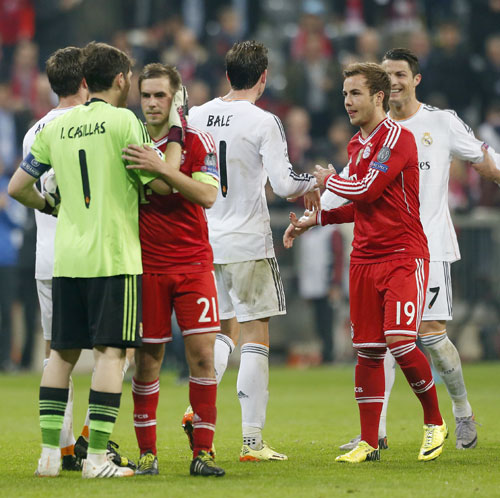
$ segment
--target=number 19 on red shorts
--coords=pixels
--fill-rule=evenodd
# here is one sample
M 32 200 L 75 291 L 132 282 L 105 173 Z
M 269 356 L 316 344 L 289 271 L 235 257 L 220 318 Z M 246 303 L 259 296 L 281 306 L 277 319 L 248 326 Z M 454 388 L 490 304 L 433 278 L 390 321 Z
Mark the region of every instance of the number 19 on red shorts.
M 350 271 L 350 306 L 353 346 L 358 347 L 385 347 L 386 343 L 385 337 L 392 335 L 404 336 L 416 338 L 422 315 L 428 278 L 429 266 L 428 261 L 421 259 L 405 258 L 370 264 L 351 264 Z

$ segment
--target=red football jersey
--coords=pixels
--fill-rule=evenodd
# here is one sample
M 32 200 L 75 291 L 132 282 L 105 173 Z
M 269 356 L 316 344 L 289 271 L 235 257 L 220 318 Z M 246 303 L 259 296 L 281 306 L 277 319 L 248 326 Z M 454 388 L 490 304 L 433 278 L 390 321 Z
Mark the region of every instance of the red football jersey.
M 146 186 L 144 190 L 144 198 L 141 202 L 139 221 L 143 267 L 144 273 L 191 273 L 204 271 L 213 268 L 213 253 L 209 242 L 207 222 L 204 208 L 188 200 L 178 192 L 166 196 L 157 194 Z M 182 154 L 180 171 L 189 176 L 199 172 L 219 179 L 215 144 L 210 134 L 188 126 Z M 165 137 L 157 141 L 153 141 L 155 146 L 164 153 L 168 141 Z
M 351 258 L 352 263 L 369 263 L 407 257 L 429 259 L 427 240 L 420 221 L 419 208 L 419 174 L 417 149 L 413 133 L 390 119 L 386 117 L 365 140 L 359 132 L 352 138 L 348 146 L 349 166 L 349 180 L 344 179 L 335 174 L 328 176 L 325 182 L 326 189 L 354 202 L 348 205 L 329 211 L 322 211 L 320 218 L 321 224 L 338 223 L 354 221 L 354 237 Z

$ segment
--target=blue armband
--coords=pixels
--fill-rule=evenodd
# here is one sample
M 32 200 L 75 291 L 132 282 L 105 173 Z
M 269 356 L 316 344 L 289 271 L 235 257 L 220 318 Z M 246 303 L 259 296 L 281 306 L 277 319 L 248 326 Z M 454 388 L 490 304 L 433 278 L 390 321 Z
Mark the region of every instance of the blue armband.
M 38 162 L 30 152 L 23 160 L 20 165 L 20 168 L 24 170 L 27 173 L 35 178 L 40 178 L 42 174 L 49 170 L 52 166 Z

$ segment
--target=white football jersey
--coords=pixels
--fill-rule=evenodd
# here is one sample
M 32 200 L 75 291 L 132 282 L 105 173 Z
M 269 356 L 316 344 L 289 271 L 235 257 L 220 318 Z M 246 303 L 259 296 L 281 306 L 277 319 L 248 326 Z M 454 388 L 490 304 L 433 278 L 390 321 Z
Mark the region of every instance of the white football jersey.
M 35 279 L 48 280 L 52 279 L 53 274 L 54 254 L 54 246 L 57 218 L 40 212 L 39 210 L 35 210 L 35 217 L 37 228 L 36 253 L 35 274 Z M 25 135 L 23 142 L 23 158 L 27 156 L 35 139 L 37 133 L 41 131 L 47 123 L 58 117 L 73 108 L 71 107 L 53 109 L 32 126 Z M 45 172 L 40 178 L 40 188 L 43 195 L 43 184 L 45 179 L 49 172 Z
M 189 119 L 190 125 L 211 134 L 216 144 L 219 164 L 220 188 L 216 201 L 211 209 L 206 211 L 208 221 L 210 242 L 214 253 L 214 264 L 224 264 L 274 257 L 274 252 L 269 214 L 265 194 L 265 186 L 268 178 L 275 194 L 284 198 L 301 196 L 314 188 L 316 181 L 312 175 L 295 173 L 289 161 L 285 134 L 280 120 L 274 115 L 245 100 L 225 101 L 217 97 L 201 106 L 190 109 Z
M 397 121 L 413 133 L 417 145 L 419 162 L 420 176 L 419 186 L 420 212 L 421 221 L 428 240 L 431 261 L 440 261 L 453 262 L 460 259 L 459 248 L 448 205 L 448 187 L 450 168 L 450 164 L 452 157 L 475 163 L 483 161 L 483 154 L 481 150 L 482 142 L 475 137 L 471 128 L 459 118 L 453 110 L 443 110 L 422 103 L 417 112 L 408 119 Z M 489 152 L 494 158 L 498 166 L 500 158 L 490 146 Z

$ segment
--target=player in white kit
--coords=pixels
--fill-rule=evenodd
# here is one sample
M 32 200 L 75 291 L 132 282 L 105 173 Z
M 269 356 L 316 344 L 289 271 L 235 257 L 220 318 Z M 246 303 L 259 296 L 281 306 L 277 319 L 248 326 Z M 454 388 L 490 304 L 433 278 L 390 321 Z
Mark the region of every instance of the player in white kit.
M 210 240 L 213 250 L 218 292 L 221 333 L 217 335 L 215 350 L 216 379 L 220 381 L 226 369 L 229 356 L 240 338 L 241 359 L 237 383 L 237 390 L 242 412 L 243 445 L 239 461 L 286 460 L 286 456 L 275 451 L 262 440 L 268 397 L 269 359 L 269 317 L 286 313 L 283 286 L 274 252 L 269 214 L 264 189 L 268 178 L 275 194 L 281 197 L 296 197 L 305 195 L 306 206 L 319 203 L 319 196 L 313 175 L 294 173 L 288 158 L 287 145 L 282 124 L 276 116 L 259 108 L 255 104 L 262 94 L 266 85 L 268 60 L 266 48 L 260 43 L 245 41 L 234 45 L 226 55 L 226 70 L 231 89 L 227 95 L 190 110 L 190 124 L 212 135 L 217 147 L 221 185 L 216 202 L 207 212 Z
M 30 151 L 36 136 L 44 127 L 48 123 L 71 109 L 76 105 L 84 104 L 88 97 L 88 90 L 83 75 L 81 67 L 83 55 L 81 48 L 68 47 L 56 51 L 47 61 L 46 72 L 52 89 L 60 99 L 58 105 L 33 125 L 26 134 L 23 141 L 23 157 L 27 156 Z M 54 257 L 54 243 L 57 218 L 35 209 L 35 216 L 37 228 L 35 276 L 41 311 L 41 318 L 45 348 L 44 368 L 48 361 L 52 332 L 52 281 Z M 62 459 L 62 468 L 69 470 L 79 470 L 75 466 L 74 448 L 75 440 L 72 427 L 73 395 L 72 381 L 70 387 L 63 425 L 60 436 L 60 443 Z M 43 195 L 45 191 L 44 183 L 50 171 L 43 174 L 40 179 L 40 190 Z

